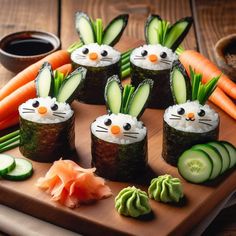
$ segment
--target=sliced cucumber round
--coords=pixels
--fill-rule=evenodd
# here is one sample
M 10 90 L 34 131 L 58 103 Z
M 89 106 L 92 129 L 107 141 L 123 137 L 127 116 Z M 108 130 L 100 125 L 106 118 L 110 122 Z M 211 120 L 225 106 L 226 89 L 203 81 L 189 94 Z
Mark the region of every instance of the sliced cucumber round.
M 221 174 L 225 172 L 230 166 L 230 158 L 228 150 L 224 147 L 224 145 L 219 142 L 209 142 L 208 144 L 211 146 L 215 147 L 221 155 L 222 159 L 222 167 Z
M 213 165 L 212 161 L 207 153 L 201 150 L 196 150 L 190 149 L 186 151 L 179 157 L 179 158 L 177 166 L 178 166 L 178 170 L 182 177 L 188 181 L 194 183 L 201 183 L 207 181 L 211 176 L 212 171 L 213 169 Z
M 229 168 L 233 168 L 231 167 L 235 166 L 236 162 L 236 149 L 233 145 L 226 141 L 220 141 L 220 143 L 224 145 L 224 147 L 228 150 L 230 158 L 230 164 Z
M 213 179 L 220 175 L 222 168 L 222 158 L 220 154 L 217 150 L 217 149 L 212 146 L 205 144 L 200 144 L 193 146 L 191 149 L 197 150 L 201 150 L 207 153 L 211 159 L 213 164 L 213 169 L 211 175 L 209 179 Z
M 3 178 L 10 180 L 14 180 L 18 181 L 27 179 L 28 178 L 32 175 L 33 171 L 33 169 L 32 164 L 28 161 L 24 159 L 16 158 L 15 161 L 15 168 L 9 172 L 4 175 L 3 174 Z
M 12 156 L 4 154 L 0 154 L 0 176 L 4 175 L 10 171 L 14 169 L 16 164 L 15 165 L 15 160 Z

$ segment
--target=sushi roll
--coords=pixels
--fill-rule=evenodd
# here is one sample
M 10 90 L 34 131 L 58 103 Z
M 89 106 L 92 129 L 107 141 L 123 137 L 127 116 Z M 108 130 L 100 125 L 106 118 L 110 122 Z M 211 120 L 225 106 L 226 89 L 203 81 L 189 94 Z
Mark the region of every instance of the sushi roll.
M 104 97 L 104 91 L 107 80 L 110 77 L 114 74 L 120 75 L 120 52 L 111 47 L 107 45 L 98 45 L 96 42 L 91 44 L 85 45 L 78 49 L 74 51 L 71 55 L 71 59 L 73 63 L 74 67 L 78 67 L 82 66 L 87 69 L 86 80 L 85 78 L 84 88 L 80 90 L 78 96 L 78 100 L 85 103 L 92 104 L 105 104 Z
M 219 116 L 210 106 L 206 105 L 202 106 L 198 101 L 190 101 L 183 104 L 174 105 L 167 108 L 164 114 L 163 135 L 163 145 L 162 156 L 169 164 L 176 165 L 179 157 L 185 150 L 191 147 L 196 144 L 203 143 L 210 141 L 214 141 L 218 139 L 219 135 Z
M 178 60 L 178 57 L 175 51 L 182 41 L 187 34 L 192 24 L 192 17 L 186 17 L 181 19 L 171 26 L 169 22 L 162 20 L 160 16 L 156 15 L 150 15 L 147 20 L 145 26 L 145 34 L 146 44 L 133 50 L 133 51 L 130 57 L 131 77 L 131 82 L 136 88 L 140 82 L 148 78 L 154 81 L 149 107 L 152 108 L 164 109 L 169 106 L 174 104 L 174 102 L 171 91 L 170 76 L 171 69 L 174 61 Z
M 74 141 L 75 137 L 74 128 L 74 113 L 71 108 L 69 104 L 57 102 L 55 98 L 47 97 L 45 98 L 39 98 L 31 99 L 24 103 L 19 107 L 20 123 L 20 150 L 22 154 L 26 157 L 36 161 L 43 162 L 52 162 L 61 158 L 71 154 L 75 146 Z
M 128 22 L 128 15 L 120 15 L 113 19 L 107 26 L 103 32 L 102 19 L 97 19 L 93 22 L 89 17 L 89 16 L 82 12 L 78 12 L 76 15 L 76 28 L 79 34 L 80 38 L 84 45 L 80 48 L 76 49 L 71 55 L 71 59 L 74 67 L 84 66 L 87 70 L 87 72 L 83 89 L 81 89 L 78 96 L 78 100 L 85 103 L 92 104 L 105 104 L 104 95 L 104 91 L 106 83 L 108 78 L 115 74 L 120 77 L 120 62 L 121 54 L 116 50 L 112 47 L 118 42 Z
M 195 73 L 191 68 L 191 76 L 192 86 L 189 87 L 187 82 L 189 79 L 185 70 L 177 63 L 171 73 L 171 78 L 173 98 L 177 104 L 169 107 L 165 110 L 163 122 L 163 145 L 162 156 L 170 165 L 177 165 L 178 159 L 183 152 L 196 144 L 217 140 L 219 136 L 219 125 L 220 121 L 218 113 L 213 110 L 210 106 L 205 104 L 208 98 L 216 87 L 219 77 L 214 78 L 204 85 L 201 81 L 202 75 Z M 188 98 L 189 89 L 191 92 L 191 102 Z M 175 81 L 179 81 L 178 86 L 175 86 Z
M 124 89 L 122 88 L 117 76 L 112 76 L 107 83 L 105 93 L 105 98 L 109 114 L 98 117 L 91 125 L 91 138 L 92 166 L 96 167 L 97 174 L 105 178 L 116 181 L 130 181 L 135 179 L 145 173 L 148 159 L 147 154 L 147 130 L 143 122 L 139 121 L 137 118 L 141 116 L 148 101 L 152 86 L 152 81 L 148 80 L 142 82 L 135 92 L 130 85 L 126 85 Z
M 133 50 L 130 57 L 131 73 L 131 82 L 136 88 L 139 83 L 146 79 L 152 79 L 154 82 L 153 88 L 149 105 L 150 108 L 158 108 L 162 109 L 174 104 L 171 92 L 170 81 L 170 72 L 172 67 L 172 63 L 178 58 L 176 54 L 170 49 L 159 44 L 154 45 L 144 45 Z
M 58 88 L 58 78 L 53 76 L 50 63 L 44 63 L 36 79 L 36 88 L 38 97 L 27 101 L 19 106 L 20 124 L 20 152 L 26 157 L 39 162 L 52 162 L 61 158 L 69 158 L 75 148 L 75 136 L 74 127 L 75 115 L 69 103 L 73 101 L 77 96 L 78 91 L 82 88 L 83 83 L 86 73 L 86 68 L 78 68 L 65 78 Z M 50 98 L 49 94 L 54 96 Z

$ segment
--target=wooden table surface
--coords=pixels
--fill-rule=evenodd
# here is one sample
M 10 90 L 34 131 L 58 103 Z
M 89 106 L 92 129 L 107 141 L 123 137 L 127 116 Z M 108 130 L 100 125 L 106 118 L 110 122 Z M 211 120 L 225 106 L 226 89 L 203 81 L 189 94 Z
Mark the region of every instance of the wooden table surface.
M 125 12 L 130 14 L 130 20 L 124 35 L 136 39 L 144 40 L 143 28 L 145 20 L 150 13 L 154 13 L 159 14 L 162 18 L 173 22 L 182 17 L 192 15 L 194 18 L 194 24 L 183 44 L 184 48 L 198 50 L 203 54 L 215 62 L 214 49 L 214 44 L 222 37 L 236 32 L 236 1 L 228 0 L 210 0 L 212 1 L 200 0 L 193 1 L 185 0 L 127 0 L 123 1 L 107 0 L 40 0 L 0 0 L 0 37 L 11 32 L 29 29 L 34 29 L 48 31 L 58 35 L 62 42 L 62 48 L 65 48 L 78 39 L 75 29 L 74 22 L 74 13 L 77 11 L 84 11 L 94 18 L 101 17 L 105 23 L 111 20 L 114 16 Z M 236 235 L 236 220 L 235 216 L 236 208 L 234 205 L 219 215 L 206 231 L 205 235 L 213 234 L 216 235 Z M 14 75 L 0 65 L 0 88 Z

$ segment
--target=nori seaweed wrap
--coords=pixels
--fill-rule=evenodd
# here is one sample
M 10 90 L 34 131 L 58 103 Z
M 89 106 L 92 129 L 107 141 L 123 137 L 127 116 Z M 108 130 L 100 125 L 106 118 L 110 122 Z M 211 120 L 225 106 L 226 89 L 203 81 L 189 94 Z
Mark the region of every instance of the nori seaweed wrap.
M 163 142 L 162 157 L 170 164 L 176 166 L 179 158 L 182 153 L 196 144 L 204 143 L 217 140 L 219 136 L 219 117 L 217 113 L 207 105 L 201 106 L 197 100 L 193 102 L 188 102 L 183 104 L 177 105 L 170 107 L 165 111 L 163 123 Z
M 78 96 L 78 100 L 85 103 L 92 104 L 105 104 L 104 95 L 104 91 L 106 83 L 109 77 L 115 74 L 120 78 L 120 53 L 111 47 L 107 45 L 90 44 L 88 45 L 84 45 L 83 47 L 76 50 L 72 53 L 71 57 L 74 67 L 84 66 L 87 70 L 86 76 L 84 82 L 84 87 L 79 91 Z
M 19 149 L 24 156 L 30 159 L 40 162 L 52 162 L 61 158 L 69 158 L 75 148 L 75 141 L 74 122 L 75 118 L 73 112 L 70 107 L 69 104 L 56 102 L 55 97 L 54 99 L 48 98 L 38 98 L 29 100 L 25 103 L 21 105 L 19 109 L 20 117 L 20 145 Z
M 174 104 L 173 97 L 171 92 L 170 79 L 170 74 L 173 61 L 177 59 L 177 55 L 167 48 L 160 45 L 144 45 L 140 47 L 135 49 L 134 49 L 131 55 L 131 82 L 136 88 L 139 84 L 139 83 L 146 79 L 152 79 L 154 83 L 152 90 L 148 107 L 153 108 L 163 109 L 169 106 Z

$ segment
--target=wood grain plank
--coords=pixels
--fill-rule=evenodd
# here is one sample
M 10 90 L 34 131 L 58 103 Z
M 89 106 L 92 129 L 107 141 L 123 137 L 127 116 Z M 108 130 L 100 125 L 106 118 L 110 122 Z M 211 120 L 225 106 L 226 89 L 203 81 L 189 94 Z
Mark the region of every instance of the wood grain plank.
M 42 0 L 38 1 L 34 0 L 20 0 L 22 1 L 14 0 L 0 0 L 0 6 L 1 10 L 0 19 L 0 38 L 7 34 L 13 32 L 25 30 L 38 30 L 47 31 L 53 33 L 57 35 L 58 33 L 58 0 Z M 9 73 L 1 64 L 0 66 L 0 87 L 14 75 L 13 73 Z
M 196 35 L 199 47 L 200 52 L 211 60 L 217 62 L 214 53 L 214 47 L 217 41 L 221 38 L 228 35 L 236 32 L 236 1 L 228 0 L 223 0 L 225 1 L 219 0 L 210 1 L 202 0 L 192 0 L 193 14 L 195 19 Z
M 129 23 L 124 33 L 124 36 L 128 36 L 133 38 L 138 39 L 144 40 L 144 25 L 147 18 L 150 13 L 158 14 L 164 19 L 166 19 L 173 23 L 180 18 L 187 16 L 191 16 L 191 12 L 190 5 L 188 0 L 177 0 L 179 1 L 171 0 L 130 0 L 124 1 L 108 0 L 110 1 L 102 0 L 95 0 L 97 1 L 89 0 L 85 1 L 81 0 L 62 0 L 62 10 L 61 33 L 62 47 L 65 48 L 75 41 L 79 39 L 79 38 L 75 30 L 74 18 L 75 12 L 80 11 L 86 12 L 88 15 L 94 19 L 98 17 L 102 18 L 105 24 L 106 24 L 113 18 L 118 14 L 127 13 L 130 15 Z M 196 49 L 196 42 L 193 27 L 190 31 L 183 44 L 185 48 Z

